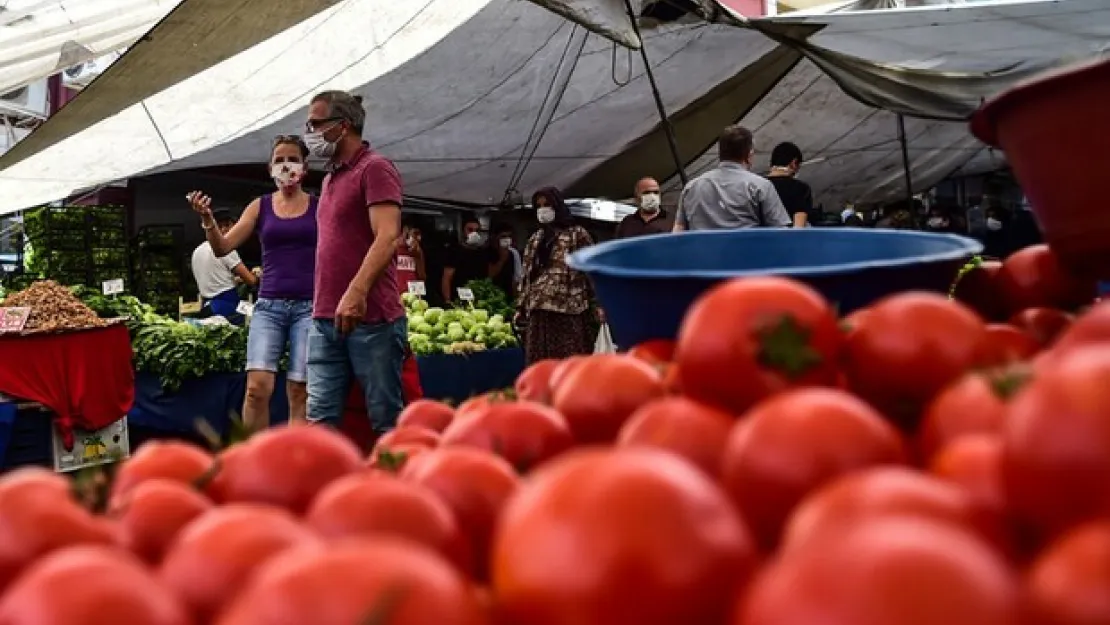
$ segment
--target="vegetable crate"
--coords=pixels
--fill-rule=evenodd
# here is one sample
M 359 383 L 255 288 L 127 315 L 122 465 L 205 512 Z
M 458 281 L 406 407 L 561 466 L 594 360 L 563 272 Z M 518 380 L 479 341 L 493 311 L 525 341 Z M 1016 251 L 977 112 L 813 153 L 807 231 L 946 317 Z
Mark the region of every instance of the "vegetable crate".
M 133 241 L 133 281 L 135 294 L 161 314 L 176 317 L 184 279 L 184 226 L 177 224 L 143 226 Z
M 98 289 L 107 280 L 124 279 L 126 290 L 130 280 L 130 251 L 127 242 L 127 222 L 126 209 L 122 207 L 80 207 L 44 207 L 27 212 L 24 216 L 24 231 L 27 241 L 24 252 L 24 266 L 26 274 L 55 280 L 66 285 L 82 284 Z

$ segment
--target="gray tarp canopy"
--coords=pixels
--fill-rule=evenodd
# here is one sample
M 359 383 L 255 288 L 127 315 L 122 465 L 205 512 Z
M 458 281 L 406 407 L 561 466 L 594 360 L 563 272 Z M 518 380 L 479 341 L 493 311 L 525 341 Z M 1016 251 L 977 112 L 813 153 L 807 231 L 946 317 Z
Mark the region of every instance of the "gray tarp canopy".
M 65 109 L 0 160 L 0 214 L 63 197 L 74 191 L 148 172 L 262 161 L 273 135 L 299 131 L 309 96 L 325 88 L 349 89 L 366 96 L 369 139 L 398 163 L 411 195 L 479 203 L 497 201 L 509 186 L 527 191 L 553 183 L 576 195 L 623 196 L 640 175 L 670 179 L 675 173 L 638 54 L 534 4 L 510 0 L 344 0 L 332 4 L 323 0 L 187 0 Z M 765 152 L 778 140 L 795 140 L 814 162 L 803 173 L 823 203 L 901 197 L 901 163 L 893 114 L 863 105 L 839 89 L 914 114 L 958 120 L 984 96 L 1037 68 L 1104 53 L 1110 37 L 1110 1 L 1056 0 L 779 17 L 741 25 L 713 2 L 694 3 L 706 13 L 643 31 L 663 100 L 677 129 L 683 160 L 698 169 L 721 127 L 739 119 L 756 130 L 758 146 Z M 906 120 L 915 182 L 924 189 L 958 168 L 990 166 L 995 158 L 970 138 L 962 121 Z M 618 22 L 621 0 L 567 0 L 563 12 L 596 29 L 595 18 L 614 20 L 601 31 L 632 44 Z M 596 10 L 586 15 L 573 10 L 588 4 Z

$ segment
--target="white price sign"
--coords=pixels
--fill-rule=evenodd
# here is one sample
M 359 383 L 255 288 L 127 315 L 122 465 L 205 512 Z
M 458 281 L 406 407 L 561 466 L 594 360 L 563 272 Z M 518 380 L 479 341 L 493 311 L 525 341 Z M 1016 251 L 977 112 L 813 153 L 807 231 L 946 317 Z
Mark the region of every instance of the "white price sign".
M 245 301 L 240 301 L 236 308 L 236 313 L 246 316 L 251 316 L 253 312 L 254 305 L 252 303 Z
M 123 279 L 114 279 L 110 280 L 107 280 L 102 283 L 102 290 L 104 295 L 112 295 L 122 293 L 124 292 L 124 283 Z
M 457 291 L 459 299 L 468 302 L 474 302 L 474 296 L 472 291 L 470 288 L 460 287 Z
M 419 296 L 426 296 L 426 287 L 424 281 L 409 281 L 407 284 L 407 288 L 409 293 Z

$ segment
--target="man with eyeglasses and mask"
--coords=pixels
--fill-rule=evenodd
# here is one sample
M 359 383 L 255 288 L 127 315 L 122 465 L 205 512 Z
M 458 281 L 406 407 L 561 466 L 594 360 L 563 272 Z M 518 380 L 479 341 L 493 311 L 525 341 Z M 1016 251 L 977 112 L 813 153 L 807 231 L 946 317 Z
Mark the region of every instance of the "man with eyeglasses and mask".
M 401 232 L 402 179 L 394 164 L 361 139 L 366 116 L 360 97 L 341 91 L 324 91 L 310 101 L 304 139 L 313 156 L 327 160 L 327 172 L 319 199 L 317 218 L 318 227 L 313 322 L 309 335 L 307 420 L 337 427 L 342 418 L 351 373 L 362 388 L 372 429 L 379 436 L 393 429 L 403 405 L 401 372 L 407 344 L 406 316 L 398 292 L 395 251 Z
M 501 269 L 504 263 L 499 263 L 499 252 L 487 245 L 485 236 L 482 232 L 480 221 L 475 217 L 471 216 L 463 219 L 460 243 L 448 252 L 441 281 L 441 293 L 446 303 L 457 299 L 457 289 L 464 286 L 472 280 L 491 278 Z
M 654 178 L 646 177 L 638 181 L 634 188 L 634 198 L 638 208 L 636 212 L 623 218 L 616 229 L 615 238 L 628 238 L 652 234 L 658 234 L 671 232 L 672 226 L 668 219 L 668 213 L 661 206 L 660 184 Z

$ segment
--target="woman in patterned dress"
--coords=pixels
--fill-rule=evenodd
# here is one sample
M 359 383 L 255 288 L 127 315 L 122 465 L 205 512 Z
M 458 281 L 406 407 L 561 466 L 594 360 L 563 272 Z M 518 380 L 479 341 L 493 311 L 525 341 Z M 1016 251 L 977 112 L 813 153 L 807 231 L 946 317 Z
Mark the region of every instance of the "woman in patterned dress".
M 559 359 L 592 352 L 594 339 L 591 335 L 590 303 L 593 298 L 592 287 L 584 274 L 569 268 L 566 261 L 570 254 L 594 243 L 587 231 L 575 224 L 559 190 L 554 187 L 545 187 L 534 193 L 532 200 L 540 227 L 529 239 L 524 253 L 521 290 L 517 302 L 516 321 L 526 326 L 524 343 L 526 359 L 529 364 L 545 359 Z

